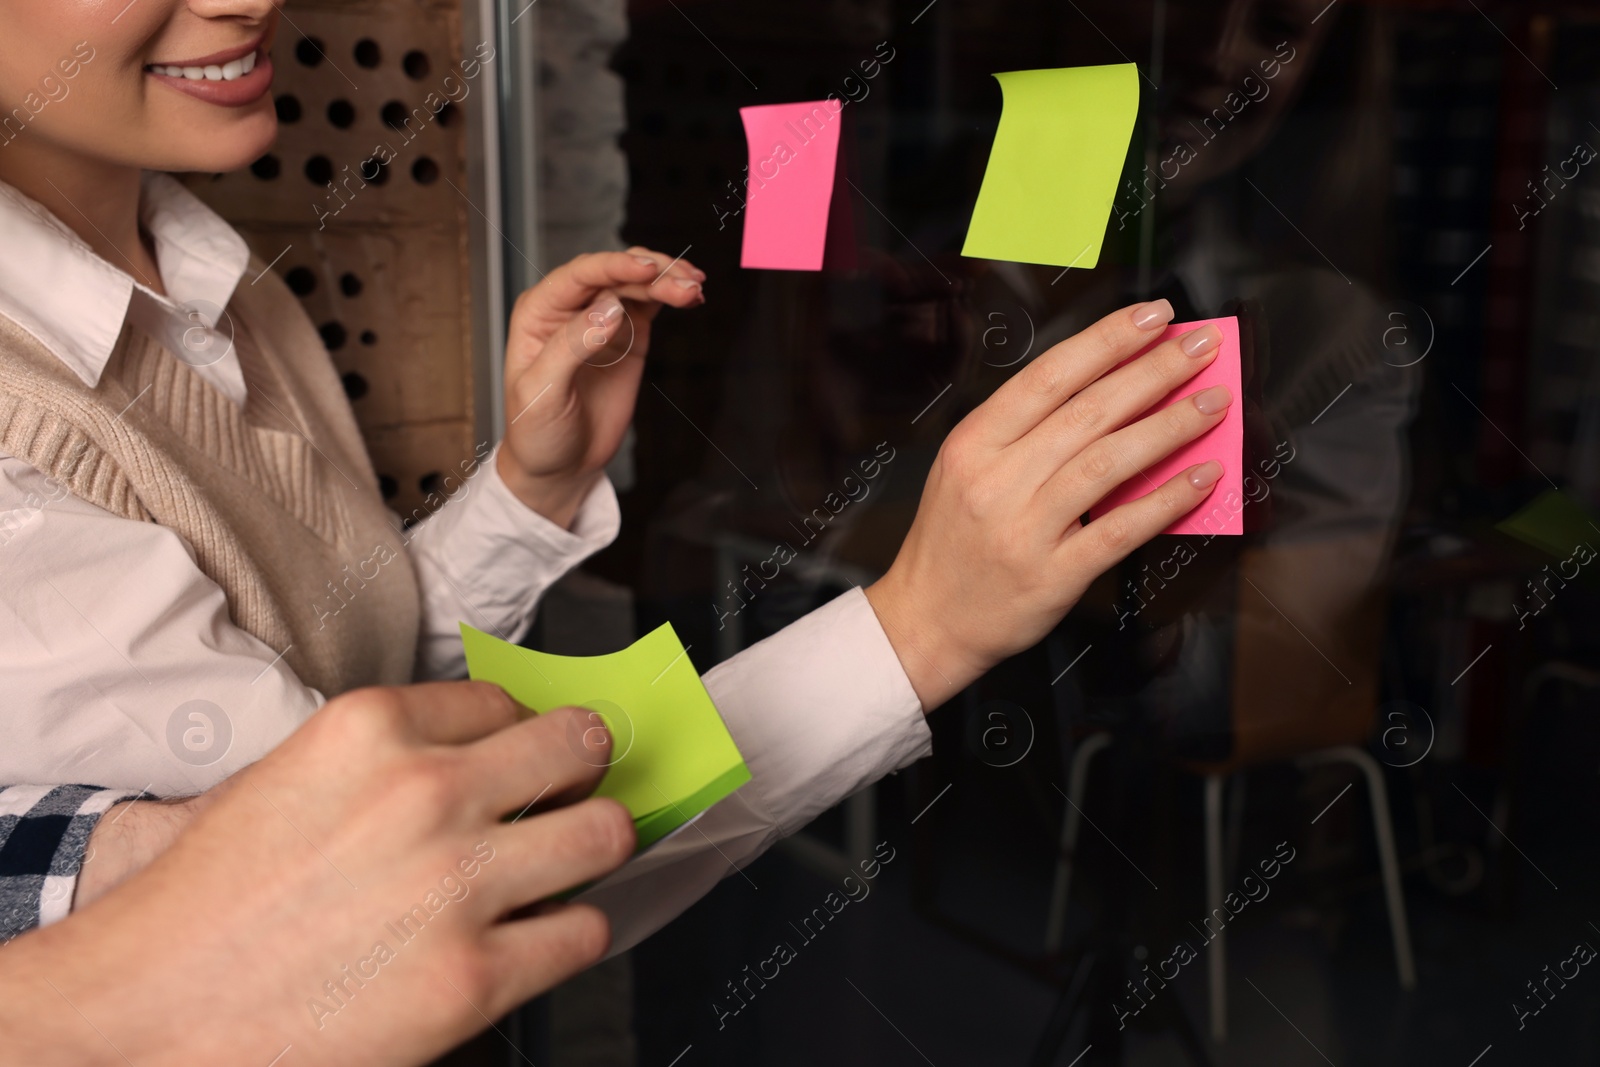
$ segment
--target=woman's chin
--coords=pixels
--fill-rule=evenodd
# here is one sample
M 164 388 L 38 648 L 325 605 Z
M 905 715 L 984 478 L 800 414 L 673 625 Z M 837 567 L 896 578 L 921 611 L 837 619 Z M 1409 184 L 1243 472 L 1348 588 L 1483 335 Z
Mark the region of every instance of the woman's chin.
M 179 141 L 184 147 L 175 152 L 163 153 L 161 158 L 148 164 L 146 169 L 180 172 L 222 174 L 245 168 L 270 151 L 277 139 L 277 117 L 270 106 L 262 113 L 228 123 L 226 128 L 201 137 L 190 133 Z

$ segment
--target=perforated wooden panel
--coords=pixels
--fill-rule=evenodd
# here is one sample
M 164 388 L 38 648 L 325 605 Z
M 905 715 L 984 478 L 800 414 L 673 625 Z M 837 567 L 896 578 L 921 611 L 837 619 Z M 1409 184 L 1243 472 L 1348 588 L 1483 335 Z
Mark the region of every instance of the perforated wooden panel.
M 493 53 L 485 46 L 462 47 L 460 11 L 449 2 L 349 3 L 289 3 L 273 53 L 280 134 L 274 149 L 244 172 L 191 179 L 191 187 L 242 232 L 257 253 L 288 281 L 321 331 L 363 429 L 389 505 L 410 517 L 422 507 L 430 488 L 474 452 L 468 212 L 465 135 L 467 110 L 493 85 Z

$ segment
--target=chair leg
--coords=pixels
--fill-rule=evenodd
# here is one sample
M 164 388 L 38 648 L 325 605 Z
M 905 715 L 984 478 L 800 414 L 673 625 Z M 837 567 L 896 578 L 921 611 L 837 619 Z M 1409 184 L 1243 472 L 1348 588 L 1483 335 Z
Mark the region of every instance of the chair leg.
M 1367 780 L 1391 930 L 1397 973 L 1402 990 L 1415 989 L 1417 979 L 1392 822 L 1385 781 L 1381 767 L 1368 752 L 1351 746 L 1351 759 L 1360 766 Z
M 1213 774 L 1205 778 L 1204 806 L 1205 834 L 1207 918 L 1215 915 L 1223 906 L 1223 796 L 1227 780 L 1225 775 Z M 1210 1019 L 1210 1030 L 1213 1041 L 1220 1042 L 1226 1039 L 1226 987 L 1225 930 L 1220 929 L 1207 947 Z
M 1070 801 L 1064 813 L 1060 849 L 1047 916 L 1045 947 L 1047 953 L 1058 953 L 1063 939 L 1069 891 L 1081 822 L 1081 810 L 1086 791 L 1089 766 L 1094 756 L 1112 743 L 1112 734 L 1098 733 L 1090 736 L 1076 746 L 1069 769 L 1068 794 Z
M 870 856 L 876 837 L 876 787 L 873 783 L 845 801 L 846 829 L 846 852 L 853 862 L 860 863 L 860 857 Z
M 1382 768 L 1368 752 L 1356 746 L 1338 746 L 1310 754 L 1299 763 L 1348 762 L 1361 770 L 1367 782 L 1389 919 L 1398 978 L 1402 989 L 1411 990 L 1416 986 L 1416 972 L 1402 887 L 1401 875 L 1394 840 L 1392 820 Z
M 1242 843 L 1243 820 L 1248 782 L 1248 774 L 1238 773 L 1231 777 L 1228 786 L 1226 827 L 1224 835 L 1224 882 L 1230 882 L 1237 876 L 1239 855 Z

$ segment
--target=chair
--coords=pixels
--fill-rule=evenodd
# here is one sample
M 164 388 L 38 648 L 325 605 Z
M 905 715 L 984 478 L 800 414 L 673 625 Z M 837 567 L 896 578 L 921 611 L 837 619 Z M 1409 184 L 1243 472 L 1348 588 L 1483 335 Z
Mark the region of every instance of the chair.
M 1230 714 L 1233 748 L 1227 761 L 1185 766 L 1203 776 L 1207 914 L 1222 907 L 1227 870 L 1232 867 L 1243 803 L 1243 780 L 1239 780 L 1230 817 L 1232 843 L 1225 849 L 1224 810 L 1228 782 L 1243 770 L 1269 763 L 1291 762 L 1302 768 L 1331 763 L 1353 764 L 1364 776 L 1371 806 L 1399 983 L 1404 990 L 1415 988 L 1416 975 L 1385 782 L 1381 766 L 1361 746 L 1370 738 L 1376 713 L 1381 629 L 1386 594 L 1371 582 L 1351 581 L 1351 575 L 1380 575 L 1388 540 L 1374 535 L 1245 549 L 1240 557 Z M 1090 763 L 1112 740 L 1103 732 L 1079 742 L 1071 760 L 1059 858 L 1048 913 L 1044 947 L 1052 953 L 1060 949 Z M 1210 1031 L 1214 1041 L 1225 1040 L 1227 1029 L 1225 931 L 1207 943 Z

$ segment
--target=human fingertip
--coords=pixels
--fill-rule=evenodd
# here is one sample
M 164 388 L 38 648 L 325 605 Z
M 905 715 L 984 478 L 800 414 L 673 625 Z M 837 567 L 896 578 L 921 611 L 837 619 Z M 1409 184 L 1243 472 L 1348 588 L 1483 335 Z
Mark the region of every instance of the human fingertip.
M 1210 387 L 1195 394 L 1193 400 L 1196 407 L 1202 415 L 1213 415 L 1226 409 L 1232 403 L 1232 393 L 1224 386 L 1219 385 Z
M 611 798 L 596 798 L 608 802 L 613 807 L 607 822 L 614 850 L 613 857 L 619 865 L 632 855 L 637 846 L 637 828 L 629 811 L 625 806 Z
M 1137 329 L 1149 331 L 1170 323 L 1175 313 L 1169 301 L 1163 298 L 1139 305 L 1132 309 L 1132 321 Z
M 588 724 L 582 735 L 582 744 L 589 753 L 598 756 L 608 756 L 612 748 L 612 738 L 608 727 L 599 717 L 597 713 L 588 712 L 579 721 Z
M 652 257 L 645 255 L 639 255 L 637 254 L 632 257 L 640 263 L 651 266 L 658 266 L 657 261 Z
M 603 755 L 609 751 L 612 741 L 609 727 L 598 711 L 582 706 L 566 706 L 557 710 L 568 717 L 568 724 L 571 729 L 581 729 L 580 742 L 584 749 L 592 753 Z
M 605 913 L 592 905 L 582 904 L 565 904 L 561 910 L 565 918 L 574 925 L 576 935 L 574 947 L 584 967 L 590 966 L 604 958 L 609 950 L 612 942 L 612 933 L 609 919 Z
M 590 857 L 599 861 L 609 869 L 622 864 L 634 853 L 637 845 L 637 830 L 630 812 L 621 802 L 609 797 L 590 796 L 577 804 L 575 813 L 584 819 L 586 825 L 581 835 Z
M 1223 472 L 1223 468 L 1218 461 L 1210 460 L 1191 469 L 1186 478 L 1194 489 L 1199 490 L 1208 488 L 1219 480 Z
M 1181 349 L 1188 355 L 1195 357 L 1203 356 L 1219 346 L 1222 339 L 1220 329 L 1213 324 L 1208 324 L 1184 335 L 1179 342 Z
M 467 680 L 466 683 L 487 703 L 515 708 L 522 707 L 503 687 L 496 683 L 477 680 Z
M 701 282 L 695 280 L 682 278 L 673 278 L 674 284 L 681 288 L 693 291 L 701 289 Z
M 561 707 L 539 714 L 539 719 L 548 722 L 550 728 L 564 735 L 569 753 L 576 761 L 602 774 L 613 762 L 612 738 L 607 723 L 597 711 L 581 707 Z

